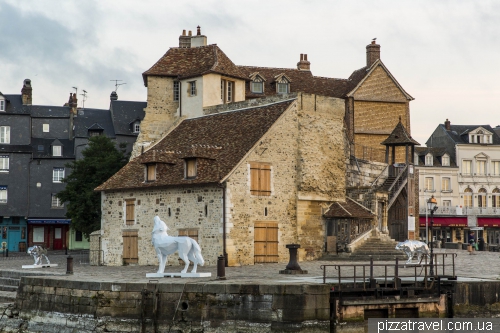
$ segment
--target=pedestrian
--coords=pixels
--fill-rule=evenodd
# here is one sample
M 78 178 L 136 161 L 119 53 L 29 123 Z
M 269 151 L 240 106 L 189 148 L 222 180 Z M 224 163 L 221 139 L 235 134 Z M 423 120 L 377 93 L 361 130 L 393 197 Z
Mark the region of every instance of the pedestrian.
M 470 231 L 469 235 L 469 239 L 468 241 L 470 245 L 468 250 L 471 255 L 472 253 L 476 248 L 475 235 L 474 231 Z

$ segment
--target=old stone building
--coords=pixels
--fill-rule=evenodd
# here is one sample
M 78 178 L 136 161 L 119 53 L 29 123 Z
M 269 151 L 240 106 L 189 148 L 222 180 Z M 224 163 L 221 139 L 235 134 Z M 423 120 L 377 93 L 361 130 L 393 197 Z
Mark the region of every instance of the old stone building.
M 157 262 L 150 241 L 153 217 L 158 214 L 169 226 L 171 235 L 188 235 L 198 240 L 209 263 L 214 264 L 218 255 L 226 255 L 229 265 L 252 264 L 259 262 L 283 262 L 289 259 L 285 244 L 300 243 L 299 260 L 320 258 L 326 250 L 327 234 L 325 214 L 329 210 L 328 219 L 335 219 L 335 210 L 329 209 L 335 202 L 352 202 L 345 197 L 350 186 L 360 187 L 368 185 L 375 179 L 387 179 L 385 152 L 381 145 L 398 123 L 399 118 L 409 131 L 409 102 L 413 99 L 403 89 L 380 60 L 380 46 L 374 43 L 367 46 L 367 64 L 346 79 L 329 78 L 313 76 L 307 55 L 302 54 L 296 68 L 273 68 L 235 65 L 217 45 L 208 45 L 199 28 L 196 35 L 184 32 L 179 38 L 179 47 L 169 49 L 161 59 L 142 75 L 148 90 L 147 105 L 139 136 L 129 164 L 96 190 L 102 192 L 102 229 L 93 235 L 93 249 L 103 250 L 106 264 L 121 265 L 124 261 L 150 265 Z M 386 205 L 377 206 L 378 201 L 388 199 L 368 196 L 370 202 L 354 199 L 367 205 L 387 223 Z M 367 175 L 359 168 L 360 164 L 375 165 L 376 174 Z M 377 227 L 374 216 L 364 212 L 360 216 L 373 222 L 369 229 Z M 358 229 L 353 239 L 368 231 Z M 405 157 L 398 152 L 396 158 Z

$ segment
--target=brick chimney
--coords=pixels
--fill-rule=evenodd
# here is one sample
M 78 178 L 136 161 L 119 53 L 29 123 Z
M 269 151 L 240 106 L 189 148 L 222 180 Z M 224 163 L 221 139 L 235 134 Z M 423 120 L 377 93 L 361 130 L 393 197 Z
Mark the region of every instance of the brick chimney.
M 69 99 L 68 101 L 68 105 L 70 108 L 70 110 L 73 115 L 77 115 L 77 98 L 76 93 L 70 93 Z
M 190 48 L 191 46 L 191 37 L 187 36 L 186 34 L 186 30 L 184 30 L 183 29 L 182 34 L 179 38 L 179 48 Z
M 303 71 L 310 71 L 310 63 L 307 59 L 307 54 L 300 54 L 300 60 L 297 64 L 297 69 Z
M 448 131 L 452 130 L 451 129 L 451 123 L 447 118 L 445 122 L 444 121 L 445 129 Z
M 380 59 L 380 45 L 376 44 L 375 40 L 372 40 L 371 44 L 367 45 L 366 48 L 367 67 L 371 67 L 374 62 Z
M 32 105 L 32 93 L 31 80 L 29 79 L 25 79 L 24 81 L 22 91 L 21 89 L 22 101 L 23 105 Z

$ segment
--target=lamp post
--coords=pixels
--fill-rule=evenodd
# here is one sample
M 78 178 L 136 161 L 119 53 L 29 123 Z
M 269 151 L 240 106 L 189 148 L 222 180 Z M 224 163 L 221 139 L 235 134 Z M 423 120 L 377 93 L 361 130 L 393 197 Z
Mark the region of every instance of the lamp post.
M 430 232 L 431 236 L 431 240 L 430 259 L 430 272 L 429 272 L 431 276 L 434 276 L 433 247 L 434 243 L 433 238 L 433 223 L 434 225 L 433 216 L 434 213 L 437 209 L 437 201 L 434 197 L 433 195 L 432 195 L 427 202 L 427 207 L 430 212 L 431 216 Z

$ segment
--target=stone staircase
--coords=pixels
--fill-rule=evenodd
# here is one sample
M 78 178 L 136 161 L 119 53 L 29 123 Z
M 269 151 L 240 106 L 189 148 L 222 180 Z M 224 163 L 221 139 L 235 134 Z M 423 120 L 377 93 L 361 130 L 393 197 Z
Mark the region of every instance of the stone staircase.
M 401 251 L 396 250 L 395 248 L 398 242 L 392 239 L 387 235 L 379 233 L 370 237 L 362 244 L 351 253 L 329 254 L 324 255 L 320 260 L 343 261 L 368 261 L 372 258 L 377 261 L 393 261 L 397 258 L 406 261 L 407 259 L 406 255 Z

